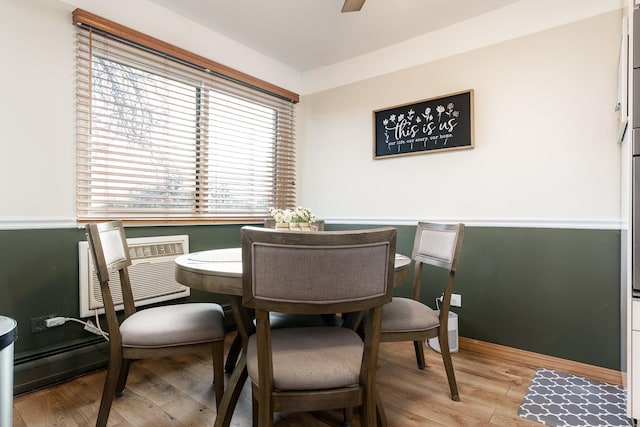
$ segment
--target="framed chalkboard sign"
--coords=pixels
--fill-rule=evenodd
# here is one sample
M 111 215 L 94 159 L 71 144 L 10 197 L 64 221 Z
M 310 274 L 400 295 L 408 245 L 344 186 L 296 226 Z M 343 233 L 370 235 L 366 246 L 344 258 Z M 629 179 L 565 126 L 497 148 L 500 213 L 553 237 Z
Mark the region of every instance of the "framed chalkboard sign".
M 439 97 L 379 110 L 373 111 L 374 131 L 374 158 L 377 159 L 447 150 L 456 150 L 473 148 L 473 90 L 468 90 Z

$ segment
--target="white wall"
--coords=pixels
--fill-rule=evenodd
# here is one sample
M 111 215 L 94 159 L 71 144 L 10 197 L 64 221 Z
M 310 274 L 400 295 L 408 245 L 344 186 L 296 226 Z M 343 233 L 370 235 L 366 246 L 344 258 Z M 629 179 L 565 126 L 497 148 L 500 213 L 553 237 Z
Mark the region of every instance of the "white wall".
M 18 1 L 0 1 L 0 57 L 3 63 L 0 70 L 0 216 L 3 223 L 21 223 L 26 219 L 50 223 L 67 222 L 75 217 L 75 120 L 74 28 L 71 23 L 70 8 L 56 1 L 36 0 Z
M 312 207 L 324 219 L 414 220 L 418 218 L 529 221 L 564 221 L 616 225 L 619 220 L 619 169 L 615 114 L 617 54 L 619 49 L 620 15 L 619 11 L 529 36 L 305 96 L 299 107 L 299 203 Z M 0 0 L 0 54 L 4 62 L 0 72 L 0 228 L 30 228 L 75 225 L 75 106 L 74 31 L 70 12 L 77 6 L 297 92 L 302 85 L 300 76 L 287 67 L 156 6 L 146 0 L 112 0 L 104 3 L 91 0 Z M 372 161 L 372 110 L 471 88 L 475 90 L 476 149 Z M 428 186 L 428 190 L 418 194 L 415 189 Z
M 566 224 L 579 227 L 618 227 L 620 217 L 620 148 L 617 142 L 617 116 L 614 111 L 617 97 L 617 67 L 621 28 L 621 11 L 615 11 L 539 33 L 303 97 L 301 118 L 304 123 L 299 151 L 300 203 L 314 209 L 319 217 L 341 221 L 358 220 L 408 222 L 423 219 L 531 225 Z M 475 149 L 434 153 L 378 160 L 372 160 L 372 111 L 468 89 L 475 90 Z

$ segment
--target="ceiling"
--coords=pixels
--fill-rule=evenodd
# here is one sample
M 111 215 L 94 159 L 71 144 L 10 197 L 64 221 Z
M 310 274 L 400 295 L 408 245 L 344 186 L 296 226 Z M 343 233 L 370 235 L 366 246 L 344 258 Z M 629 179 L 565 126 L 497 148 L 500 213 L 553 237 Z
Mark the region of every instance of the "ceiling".
M 367 0 L 360 12 L 341 13 L 343 0 L 150 0 L 153 2 L 301 72 L 330 65 L 410 39 L 451 25 L 517 2 L 518 0 Z

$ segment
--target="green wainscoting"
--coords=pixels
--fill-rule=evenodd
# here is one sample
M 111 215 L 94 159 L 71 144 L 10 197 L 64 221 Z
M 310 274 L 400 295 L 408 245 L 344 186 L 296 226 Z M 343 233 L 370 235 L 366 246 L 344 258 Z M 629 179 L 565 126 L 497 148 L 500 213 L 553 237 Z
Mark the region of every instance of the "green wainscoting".
M 621 335 L 620 326 L 620 231 L 614 230 L 470 227 L 466 227 L 461 256 L 457 272 L 454 292 L 462 295 L 462 308 L 452 308 L 459 316 L 459 335 L 466 337 L 616 370 L 620 370 Z M 433 282 L 423 281 L 423 302 L 435 308 L 435 299 L 442 291 L 432 286 L 442 284 L 445 277 L 435 270 L 426 270 L 433 273 Z M 410 256 L 414 234 L 412 226 L 399 228 L 398 251 Z M 396 294 L 408 296 L 411 288 L 407 285 L 396 290 Z M 327 230 L 358 228 L 350 226 L 327 226 Z
M 612 230 L 467 227 L 454 292 L 462 294 L 462 307 L 453 309 L 459 314 L 459 331 L 462 336 L 613 369 L 620 370 L 620 231 Z M 84 331 L 79 324 L 71 323 L 39 333 L 31 334 L 30 319 L 49 314 L 71 317 L 78 317 L 78 241 L 84 240 L 84 229 L 0 230 L 0 314 L 17 319 L 19 335 L 15 345 L 15 390 L 19 393 L 105 366 L 106 346 L 99 338 Z M 191 251 L 239 246 L 241 225 L 203 225 L 195 226 L 127 227 L 127 237 L 136 237 L 181 234 L 189 234 Z M 410 255 L 414 236 L 414 226 L 398 226 L 398 252 Z M 441 281 L 440 272 L 434 272 L 433 283 L 424 282 L 424 301 L 432 306 L 440 291 L 429 286 Z M 225 304 L 227 298 L 193 291 L 189 301 L 213 301 Z M 369 228 L 373 226 L 327 224 L 326 230 Z M 408 295 L 409 285 L 396 288 L 397 295 Z
M 52 314 L 77 318 L 79 314 L 78 241 L 85 240 L 84 229 L 43 229 L 39 230 L 22 230 L 0 231 L 0 315 L 15 318 L 18 323 L 18 338 L 15 344 L 15 360 L 14 391 L 20 393 L 59 381 L 78 374 L 106 366 L 107 348 L 105 341 L 86 332 L 80 324 L 68 322 L 64 325 L 37 333 L 31 333 L 31 318 Z M 240 225 L 205 225 L 197 226 L 127 227 L 127 237 L 137 237 L 188 234 L 191 251 L 240 246 Z M 228 299 L 223 296 L 210 294 L 195 290 L 186 301 L 212 301 L 224 304 Z M 232 323 L 232 316 L 227 317 Z

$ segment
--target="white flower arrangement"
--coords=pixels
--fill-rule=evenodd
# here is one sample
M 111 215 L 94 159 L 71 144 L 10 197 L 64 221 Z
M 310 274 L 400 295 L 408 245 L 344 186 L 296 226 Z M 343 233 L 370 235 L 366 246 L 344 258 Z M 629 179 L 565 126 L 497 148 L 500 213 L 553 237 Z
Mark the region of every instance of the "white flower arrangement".
M 302 207 L 298 207 L 294 209 L 277 209 L 273 208 L 269 210 L 269 214 L 272 216 L 276 223 L 313 223 L 317 220 L 314 214 L 309 208 Z

